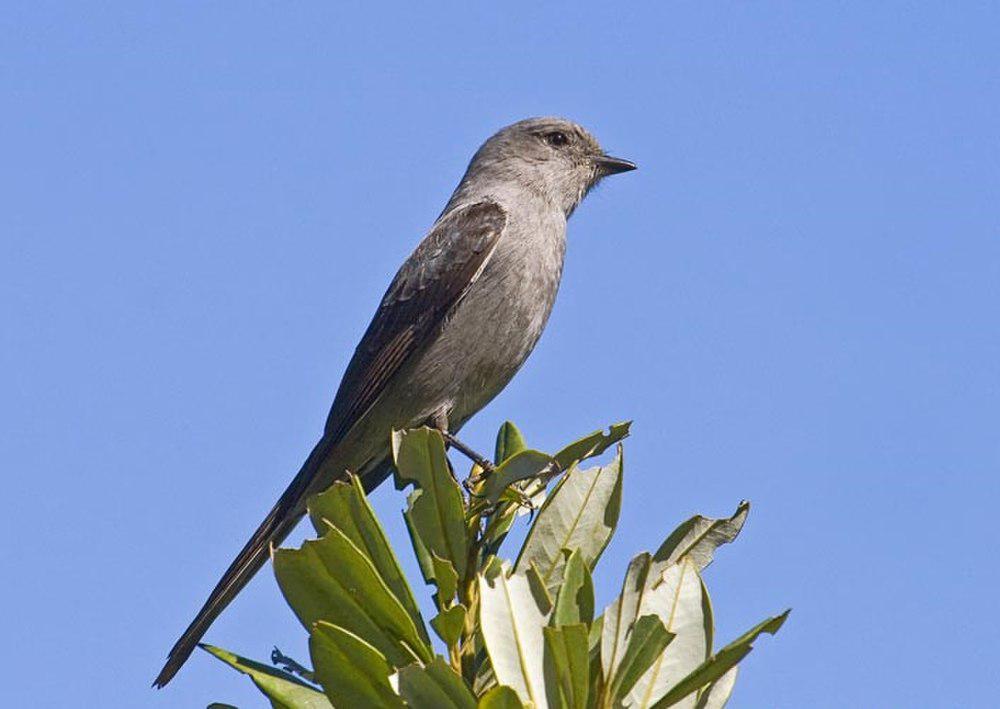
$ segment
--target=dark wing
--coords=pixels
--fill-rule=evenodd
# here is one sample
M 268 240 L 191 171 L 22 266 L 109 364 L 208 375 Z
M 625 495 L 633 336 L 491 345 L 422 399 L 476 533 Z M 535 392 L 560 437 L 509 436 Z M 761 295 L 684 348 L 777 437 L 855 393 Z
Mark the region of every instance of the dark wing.
M 506 225 L 506 212 L 493 201 L 483 201 L 456 209 L 442 218 L 402 266 L 383 298 L 375 315 L 350 361 L 332 406 L 326 425 L 325 438 L 331 442 L 339 440 L 372 405 L 404 362 L 434 337 L 443 320 L 479 275 L 493 251 Z

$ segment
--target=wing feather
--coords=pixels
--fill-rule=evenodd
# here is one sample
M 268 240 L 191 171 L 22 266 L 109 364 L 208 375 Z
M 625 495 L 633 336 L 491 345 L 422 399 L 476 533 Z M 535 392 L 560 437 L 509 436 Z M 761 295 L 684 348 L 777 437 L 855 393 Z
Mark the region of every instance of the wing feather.
M 338 441 L 376 401 L 394 375 L 406 361 L 435 337 L 441 324 L 483 270 L 503 232 L 507 219 L 503 209 L 493 201 L 483 201 L 458 208 L 443 216 L 402 266 L 384 296 L 375 315 L 350 361 L 332 406 L 326 425 L 326 439 Z

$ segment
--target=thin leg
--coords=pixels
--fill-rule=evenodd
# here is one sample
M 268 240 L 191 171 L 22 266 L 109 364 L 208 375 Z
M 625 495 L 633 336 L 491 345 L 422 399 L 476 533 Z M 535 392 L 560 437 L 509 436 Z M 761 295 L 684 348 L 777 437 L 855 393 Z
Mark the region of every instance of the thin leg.
M 441 433 L 446 443 L 464 455 L 481 468 L 487 474 L 493 472 L 494 466 L 489 460 L 462 442 L 446 430 L 442 430 Z
M 454 448 L 472 461 L 482 471 L 480 475 L 471 476 L 462 483 L 463 486 L 470 495 L 474 495 L 473 487 L 480 482 L 482 478 L 494 472 L 495 466 L 485 457 L 456 438 L 449 430 L 448 416 L 446 411 L 442 410 L 431 416 L 431 425 L 439 431 L 447 445 Z

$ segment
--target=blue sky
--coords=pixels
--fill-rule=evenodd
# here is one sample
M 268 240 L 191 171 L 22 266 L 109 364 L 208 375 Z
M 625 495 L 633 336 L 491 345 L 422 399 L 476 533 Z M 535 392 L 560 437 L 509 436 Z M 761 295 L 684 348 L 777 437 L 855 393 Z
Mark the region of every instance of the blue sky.
M 549 449 L 612 421 L 631 418 L 622 523 L 597 576 L 599 601 L 607 603 L 632 553 L 655 548 L 674 524 L 694 513 L 728 515 L 742 497 L 755 504 L 743 536 L 707 572 L 722 640 L 787 605 L 795 611 L 778 637 L 763 639 L 744 666 L 733 707 L 990 706 L 995 702 L 998 568 L 993 548 L 999 502 L 1000 233 L 1000 10 L 991 3 L 610 3 L 402 6 L 247 3 L 8 3 L 0 21 L 0 195 L 0 463 L 4 472 L 0 605 L 6 609 L 0 660 L 10 671 L 0 690 L 4 706 L 192 707 L 217 700 L 262 707 L 249 681 L 196 654 L 166 691 L 148 689 L 165 653 L 314 443 L 344 366 L 390 277 L 438 213 L 473 151 L 492 130 L 525 116 L 558 113 L 583 122 L 612 152 L 638 161 L 640 171 L 608 181 L 573 215 L 563 289 L 541 345 L 511 386 L 464 431 L 469 442 L 486 449 L 503 419 L 516 420 L 534 446 Z M 264 572 L 211 629 L 208 641 L 265 658 L 272 644 L 305 658 L 304 634 Z M 404 544 L 400 495 L 389 487 L 373 497 L 395 540 Z

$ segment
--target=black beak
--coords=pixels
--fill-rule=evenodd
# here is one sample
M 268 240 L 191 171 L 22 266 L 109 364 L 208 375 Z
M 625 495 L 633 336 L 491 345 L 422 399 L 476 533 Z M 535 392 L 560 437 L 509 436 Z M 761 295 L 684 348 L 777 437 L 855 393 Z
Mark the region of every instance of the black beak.
M 595 158 L 595 162 L 601 175 L 606 176 L 617 174 L 630 171 L 637 169 L 637 165 L 628 160 L 607 155 L 601 155 Z

